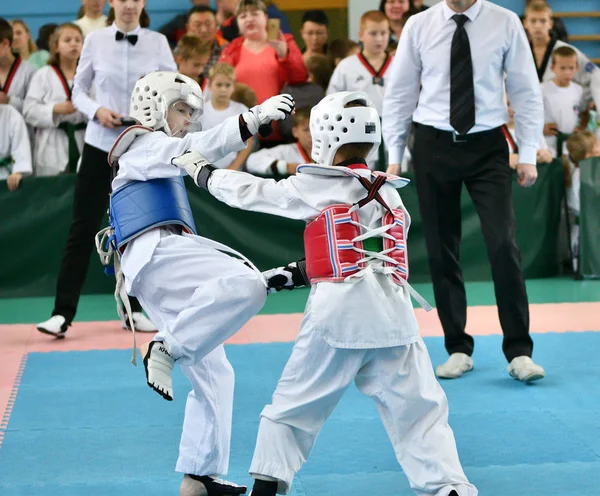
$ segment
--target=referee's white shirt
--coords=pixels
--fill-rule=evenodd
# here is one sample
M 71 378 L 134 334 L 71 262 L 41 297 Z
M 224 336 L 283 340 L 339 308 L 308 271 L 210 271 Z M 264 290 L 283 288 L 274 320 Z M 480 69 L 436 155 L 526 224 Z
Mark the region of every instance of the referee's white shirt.
M 521 163 L 535 164 L 537 147 L 543 131 L 544 115 L 542 95 L 531 50 L 521 21 L 515 13 L 484 0 L 478 0 L 464 13 L 470 20 L 464 25 L 469 37 L 473 66 L 476 113 L 476 125 L 468 132 L 473 133 L 495 128 L 508 122 L 505 85 L 515 112 L 515 125 Z M 396 54 L 386 76 L 383 109 L 383 136 L 389 151 L 389 163 L 401 163 L 412 119 L 413 121 L 442 130 L 451 131 L 450 118 L 450 55 L 452 39 L 457 26 L 452 17 L 456 13 L 443 1 L 421 13 L 411 16 L 404 27 Z

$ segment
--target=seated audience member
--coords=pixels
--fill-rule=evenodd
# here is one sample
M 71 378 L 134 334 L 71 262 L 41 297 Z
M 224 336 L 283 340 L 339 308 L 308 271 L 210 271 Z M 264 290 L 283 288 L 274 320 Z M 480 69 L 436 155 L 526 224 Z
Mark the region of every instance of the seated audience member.
M 22 115 L 12 106 L 4 104 L 0 104 L 0 180 L 6 180 L 7 186 L 10 191 L 14 191 L 18 188 L 23 177 L 32 174 L 31 146 L 26 125 Z
M 174 59 L 177 64 L 179 72 L 197 81 L 203 91 L 206 89 L 208 80 L 204 75 L 205 66 L 208 62 L 210 57 L 211 45 L 209 42 L 203 41 L 198 37 L 194 35 L 184 35 L 179 41 L 174 52 Z
M 304 43 L 303 58 L 306 63 L 311 56 L 316 55 L 327 54 L 328 28 L 329 19 L 323 10 L 307 10 L 302 17 L 302 22 L 300 34 Z
M 243 83 L 236 82 L 234 86 L 234 90 L 231 97 L 232 101 L 240 103 L 244 105 L 249 108 L 256 106 L 257 100 L 255 92 L 247 85 Z
M 205 99 L 204 112 L 202 118 L 203 129 L 209 129 L 221 123 L 226 119 L 232 116 L 240 115 L 248 110 L 248 107 L 242 104 L 231 100 L 231 96 L 234 90 L 235 78 L 235 71 L 233 67 L 225 63 L 218 63 L 209 71 L 209 81 L 210 99 Z M 237 170 L 241 168 L 244 164 L 253 147 L 253 140 L 251 137 L 246 144 L 246 148 L 238 152 L 233 152 L 214 163 L 215 167 Z
M 38 35 L 36 43 L 38 50 L 29 57 L 28 62 L 33 65 L 38 69 L 39 69 L 46 65 L 50 54 L 50 46 L 51 38 L 58 25 L 54 23 L 43 24 L 38 31 Z
M 82 5 L 78 13 L 78 18 L 74 22 L 74 24 L 78 25 L 82 31 L 84 38 L 90 33 L 106 27 L 107 16 L 102 13 L 105 6 L 105 0 L 82 0 Z
M 330 58 L 325 55 L 319 54 L 315 54 L 306 61 L 306 65 L 308 72 L 308 81 L 302 84 L 290 85 L 285 85 L 281 92 L 291 94 L 296 103 L 296 108 L 311 108 L 319 103 L 325 95 L 333 70 L 333 66 Z M 282 141 L 293 141 L 294 137 L 292 133 L 292 119 L 287 119 L 279 122 L 279 129 Z
M 158 29 L 159 32 L 166 36 L 167 40 L 173 49 L 182 37 L 188 31 L 186 26 L 188 19 L 188 13 L 176 15 L 172 20 Z M 191 0 L 192 8 L 200 6 L 210 7 L 210 0 Z
M 398 42 L 403 28 L 409 16 L 418 12 L 414 5 L 412 0 L 381 0 L 378 10 L 384 14 L 388 18 L 390 25 L 390 42 Z
M 586 106 L 584 102 L 582 86 L 574 82 L 573 78 L 578 69 L 578 62 L 577 53 L 570 46 L 563 46 L 556 49 L 552 54 L 552 62 L 551 69 L 555 75 L 554 79 L 541 84 L 543 96 L 545 120 L 544 133 L 553 156 L 558 157 L 562 156 L 565 152 L 564 146 L 569 135 L 574 132 L 578 124 L 580 114 L 586 110 Z
M 13 40 L 13 29 L 9 23 L 4 19 L 0 17 L 0 104 L 9 104 L 16 108 L 19 112 L 22 112 L 24 99 L 26 95 L 32 77 L 35 72 L 35 68 L 25 61 L 18 55 L 13 54 L 12 48 Z
M 291 35 L 280 33 L 279 39 L 269 41 L 267 35 L 267 19 L 265 6 L 261 0 L 241 0 L 236 15 L 240 29 L 242 35 L 224 47 L 220 60 L 235 67 L 236 73 L 236 80 L 244 83 L 251 87 L 256 94 L 258 104 L 275 95 L 279 94 L 285 84 L 299 84 L 307 81 L 307 71 L 299 49 Z M 280 139 L 277 123 L 274 123 L 273 131 L 269 137 L 260 136 L 261 143 L 269 142 L 274 143 Z
M 565 172 L 565 184 L 566 188 L 567 204 L 571 221 L 571 231 L 570 235 L 571 241 L 572 265 L 574 273 L 578 271 L 579 237 L 580 193 L 580 174 L 579 163 L 583 160 L 587 158 L 600 156 L 600 145 L 595 134 L 589 131 L 573 133 L 567 140 L 566 145 L 568 155 L 563 157 L 563 165 Z
M 348 39 L 334 39 L 328 46 L 328 54 L 332 61 L 334 67 L 337 67 L 340 61 L 348 57 L 358 54 L 361 50 L 360 45 L 352 40 Z
M 507 106 L 508 108 L 509 120 L 504 131 L 509 151 L 509 163 L 511 168 L 516 170 L 519 162 L 518 145 L 516 142 L 515 123 L 514 119 L 515 113 L 507 95 Z M 553 159 L 553 155 L 549 149 L 545 137 L 541 135 L 537 151 L 537 163 L 550 163 Z
M 227 43 L 224 38 L 217 36 L 218 26 L 217 19 L 214 11 L 210 8 L 206 6 L 198 6 L 192 8 L 189 12 L 186 26 L 187 34 L 195 35 L 203 41 L 210 44 L 210 56 L 204 70 L 204 75 L 208 77 L 208 72 L 218 61 L 221 54 L 223 45 Z
M 273 176 L 276 178 L 282 178 L 296 173 L 296 168 L 301 164 L 312 163 L 311 155 L 312 147 L 312 141 L 309 124 L 310 116 L 310 108 L 297 108 L 295 113 L 292 117 L 292 133 L 297 142 L 279 145 L 271 148 L 262 149 L 251 154 L 248 158 L 246 164 L 247 171 L 254 174 L 264 176 Z
M 58 27 L 51 42 L 51 53 L 48 64 L 34 74 L 24 103 L 23 115 L 27 123 L 35 129 L 33 161 L 37 176 L 51 176 L 66 172 L 73 173 L 77 171 L 79 159 L 83 148 L 87 117 L 75 108 L 71 100 L 71 95 L 75 73 L 83 44 L 83 34 L 80 28 L 71 22 Z
M 556 16 L 551 16 L 551 22 L 549 32 L 551 38 L 567 43 L 569 42 L 568 34 L 564 23 L 561 18 Z M 525 0 L 525 9 L 527 10 L 531 3 L 540 3 L 540 1 L 541 0 Z M 521 21 L 524 21 L 525 16 L 521 16 Z M 543 0 L 541 3 L 547 3 Z
M 233 2 L 234 4 L 230 16 L 221 22 L 220 30 L 218 34 L 228 41 L 232 41 L 236 38 L 241 35 L 239 28 L 238 21 L 234 14 L 239 6 L 239 2 L 244 0 L 238 0 Z M 267 17 L 271 19 L 280 19 L 280 29 L 285 34 L 291 34 L 292 32 L 286 15 L 280 11 L 273 1 L 266 0 L 264 3 Z M 232 0 L 220 0 L 223 3 L 228 3 Z M 231 4 L 227 6 L 231 9 Z M 219 5 L 219 0 L 216 1 Z

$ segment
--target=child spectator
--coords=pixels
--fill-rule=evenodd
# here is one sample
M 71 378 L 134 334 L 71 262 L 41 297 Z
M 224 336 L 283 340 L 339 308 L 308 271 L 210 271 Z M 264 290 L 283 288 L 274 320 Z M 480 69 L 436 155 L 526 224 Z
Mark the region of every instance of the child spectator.
M 360 48 L 359 44 L 349 39 L 335 39 L 329 44 L 328 49 L 328 54 L 331 59 L 335 68 L 339 63 L 339 62 L 347 57 L 360 53 Z
M 312 141 L 309 122 L 311 108 L 298 108 L 292 118 L 292 135 L 298 142 L 280 145 L 270 148 L 265 148 L 251 154 L 247 159 L 246 168 L 248 172 L 258 175 L 280 178 L 295 174 L 298 165 L 312 163 L 313 161 L 311 157 Z
M 16 108 L 21 113 L 23 109 L 23 101 L 26 95 L 32 77 L 36 69 L 25 61 L 18 55 L 14 55 L 12 51 L 13 37 L 13 29 L 9 23 L 4 19 L 0 17 L 0 104 L 9 104 Z
M 32 174 L 31 148 L 26 125 L 24 120 L 20 113 L 12 106 L 4 104 L 0 104 L 0 180 L 6 180 L 8 189 L 12 191 L 17 189 L 24 175 L 28 175 Z
M 178 67 L 178 72 L 189 77 L 198 82 L 203 92 L 207 86 L 208 79 L 203 75 L 205 67 L 209 60 L 211 52 L 211 44 L 202 40 L 195 35 L 183 35 L 179 41 L 174 52 L 174 57 Z
M 83 43 L 83 34 L 80 28 L 72 23 L 66 23 L 57 28 L 51 42 L 51 54 L 47 65 L 35 73 L 24 103 L 24 116 L 27 123 L 35 128 L 34 151 L 34 165 L 37 176 L 57 175 L 64 172 L 75 173 L 83 147 L 87 117 L 75 108 L 71 100 L 73 82 Z
M 237 102 L 231 100 L 231 96 L 234 90 L 235 80 L 235 71 L 233 67 L 225 63 L 218 63 L 209 71 L 209 81 L 210 99 L 205 98 L 204 111 L 202 119 L 204 130 L 209 129 L 220 124 L 228 118 L 248 111 L 249 107 Z M 227 155 L 213 164 L 215 167 L 236 170 L 240 169 L 244 164 L 253 147 L 253 138 L 249 138 L 244 149 L 239 152 L 232 152 Z
M 563 46 L 556 49 L 552 55 L 552 64 L 551 68 L 555 75 L 553 80 L 542 83 L 542 90 L 544 98 L 544 107 L 545 119 L 544 134 L 547 138 L 548 145 L 554 157 L 561 157 L 564 153 L 564 144 L 569 135 L 574 131 L 578 124 L 579 114 L 587 109 L 583 101 L 583 87 L 572 80 L 578 69 L 578 61 L 577 54 L 570 46 Z
M 249 108 L 256 106 L 257 100 L 255 92 L 247 85 L 243 83 L 236 82 L 234 86 L 234 90 L 231 96 L 231 100 L 235 102 L 241 103 Z

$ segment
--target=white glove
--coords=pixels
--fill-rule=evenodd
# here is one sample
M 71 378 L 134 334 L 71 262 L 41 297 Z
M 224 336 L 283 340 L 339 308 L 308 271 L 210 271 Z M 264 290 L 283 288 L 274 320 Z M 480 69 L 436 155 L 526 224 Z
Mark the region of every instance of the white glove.
M 203 189 L 208 190 L 208 182 L 212 173 L 216 168 L 203 155 L 196 151 L 188 151 L 182 155 L 171 160 L 172 165 L 185 170 L 192 178 L 195 184 Z
M 284 120 L 295 110 L 295 102 L 291 95 L 287 94 L 283 94 L 269 98 L 261 104 L 250 109 L 242 114 L 242 117 L 246 123 L 249 132 L 253 135 L 257 133 L 260 126 L 267 124 L 275 120 Z

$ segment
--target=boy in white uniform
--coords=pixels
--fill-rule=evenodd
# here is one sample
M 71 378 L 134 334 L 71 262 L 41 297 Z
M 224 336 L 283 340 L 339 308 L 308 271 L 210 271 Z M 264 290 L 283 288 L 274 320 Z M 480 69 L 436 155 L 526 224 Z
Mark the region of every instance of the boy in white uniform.
M 8 189 L 12 191 L 17 189 L 24 175 L 28 175 L 32 174 L 32 168 L 31 147 L 25 122 L 22 116 L 12 105 L 0 104 L 0 180 L 6 180 Z
M 549 147 L 554 157 L 561 157 L 566 151 L 566 138 L 575 130 L 579 120 L 579 115 L 587 108 L 583 99 L 583 87 L 573 81 L 578 68 L 577 54 L 573 49 L 567 46 L 556 48 L 552 55 L 552 70 L 556 76 L 551 80 L 541 84 L 544 102 L 545 123 L 544 132 Z
M 180 492 L 182 496 L 209 496 L 243 494 L 247 488 L 216 479 L 216 475 L 226 474 L 228 469 L 233 400 L 234 374 L 222 344 L 263 307 L 267 292 L 266 280 L 247 260 L 230 248 L 197 235 L 180 169 L 171 165 L 171 160 L 191 150 L 200 150 L 213 161 L 231 152 L 243 149 L 246 141 L 259 130 L 260 126 L 286 117 L 293 111 L 294 103 L 286 94 L 272 97 L 260 105 L 205 132 L 199 132 L 203 103 L 202 92 L 197 82 L 180 74 L 168 72 L 153 72 L 140 79 L 133 90 L 129 114 L 142 125 L 131 126 L 119 136 L 109 155 L 109 161 L 119 167 L 110 201 L 111 228 L 105 231 L 112 249 L 120 255 L 115 260 L 117 293 L 127 305 L 124 291 L 137 297 L 159 330 L 153 341 L 142 348 L 148 384 L 166 399 L 172 399 L 171 370 L 176 359 L 194 387 L 188 396 L 176 471 L 185 473 Z M 231 257 L 225 253 L 231 253 L 243 259 Z
M 23 103 L 32 77 L 35 72 L 35 68 L 27 62 L 12 53 L 13 31 L 11 26 L 5 19 L 0 17 L 0 104 L 9 104 L 16 108 L 21 113 L 23 109 Z
M 399 177 L 369 171 L 366 164 L 380 142 L 380 117 L 365 92 L 341 92 L 324 98 L 311 112 L 312 155 L 317 165 L 300 165 L 296 175 L 278 182 L 239 172 L 218 170 L 200 159 L 181 157 L 173 163 L 186 169 L 198 185 L 230 206 L 307 221 L 305 240 L 306 268 L 312 287 L 299 335 L 270 404 L 262 411 L 257 443 L 250 471 L 255 480 L 252 496 L 271 496 L 288 493 L 294 477 L 310 453 L 322 426 L 352 382 L 375 401 L 399 462 L 413 489 L 418 495 L 455 496 L 475 496 L 479 492 L 468 481 L 461 467 L 452 430 L 448 424 L 448 407 L 445 395 L 435 377 L 427 350 L 419 334 L 410 296 L 427 305 L 408 283 L 406 240 L 410 219 L 396 190 L 409 182 Z
M 310 108 L 303 108 L 297 109 L 292 117 L 293 124 L 291 129 L 293 135 L 298 141 L 294 143 L 288 143 L 269 148 L 264 148 L 251 154 L 246 161 L 246 168 L 249 173 L 265 176 L 273 176 L 277 178 L 286 177 L 295 173 L 298 165 L 313 162 L 309 155 L 312 148 L 312 141 L 309 124 L 310 116 Z

